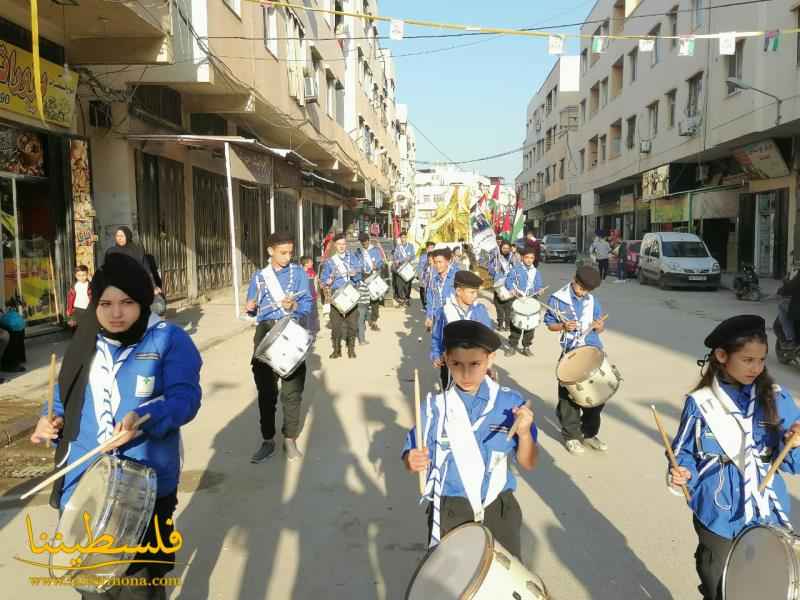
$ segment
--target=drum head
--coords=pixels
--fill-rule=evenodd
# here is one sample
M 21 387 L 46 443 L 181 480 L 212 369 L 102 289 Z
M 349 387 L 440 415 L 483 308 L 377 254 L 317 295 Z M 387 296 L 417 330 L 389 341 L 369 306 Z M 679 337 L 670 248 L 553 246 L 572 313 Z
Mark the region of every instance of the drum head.
M 465 597 L 467 592 L 473 593 L 481 583 L 491 562 L 492 554 L 492 536 L 486 528 L 479 524 L 471 523 L 455 528 L 443 538 L 440 543 L 426 558 L 417 570 L 406 595 L 406 600 L 450 600 Z
M 113 457 L 107 455 L 101 457 L 91 466 L 84 473 L 64 509 L 59 521 L 57 532 L 61 534 L 63 544 L 69 546 L 77 544 L 84 544 L 87 540 L 87 535 L 83 520 L 84 511 L 89 514 L 92 531 L 97 532 L 98 524 L 106 517 L 103 513 L 109 493 L 110 481 L 112 481 L 112 472 L 114 468 Z
M 796 574 L 796 558 L 790 546 L 790 541 L 780 530 L 766 526 L 757 526 L 744 531 L 734 542 L 728 556 L 723 577 L 723 590 L 725 600 L 782 600 L 796 598 L 789 592 L 794 589 Z
M 604 359 L 604 354 L 600 349 L 589 346 L 586 346 L 576 349 L 566 354 L 561 360 L 558 365 L 557 372 L 557 377 L 560 382 L 567 384 L 574 384 L 588 379 L 592 372 L 602 364 Z

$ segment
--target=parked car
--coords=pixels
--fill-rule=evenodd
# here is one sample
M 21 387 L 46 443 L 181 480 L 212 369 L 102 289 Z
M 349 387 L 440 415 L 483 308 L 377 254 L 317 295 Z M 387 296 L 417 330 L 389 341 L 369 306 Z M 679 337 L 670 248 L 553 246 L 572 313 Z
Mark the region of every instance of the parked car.
M 696 287 L 717 290 L 720 284 L 720 265 L 711 255 L 705 243 L 696 235 L 690 233 L 660 232 L 645 234 L 641 244 L 638 277 L 641 284 L 654 283 L 665 289 L 672 287 Z
M 641 244 L 641 240 L 626 240 L 622 242 L 625 243 L 627 248 L 627 257 L 625 263 L 625 277 L 636 277 L 639 266 L 639 256 Z M 617 257 L 612 255 L 610 262 L 610 271 L 613 273 L 617 273 Z
M 577 246 L 566 236 L 555 234 L 548 234 L 542 239 L 541 248 L 541 258 L 543 262 L 555 260 L 561 260 L 565 262 L 575 262 L 577 254 Z

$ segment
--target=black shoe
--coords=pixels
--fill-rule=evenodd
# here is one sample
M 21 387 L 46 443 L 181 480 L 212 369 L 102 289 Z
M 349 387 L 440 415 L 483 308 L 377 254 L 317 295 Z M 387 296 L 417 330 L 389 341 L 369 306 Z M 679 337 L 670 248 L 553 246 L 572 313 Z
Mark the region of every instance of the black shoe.
M 348 358 L 356 358 L 355 347 L 355 340 L 353 339 L 348 339 L 347 344 L 347 350 Z
M 334 359 L 340 358 L 342 356 L 341 351 L 341 344 L 336 344 L 333 351 L 329 356 L 329 358 Z
M 533 352 L 531 351 L 529 347 L 524 347 L 521 352 L 521 354 L 527 357 L 533 356 Z
M 370 323 L 370 329 L 373 331 L 380 331 L 380 329 L 377 324 L 377 323 L 372 322 L 374 323 Z
M 251 463 L 255 464 L 263 462 L 275 453 L 276 445 L 273 440 L 266 440 L 262 442 L 261 446 L 251 458 Z
M 504 351 L 505 356 L 509 357 L 514 355 L 516 353 L 516 349 L 512 347 L 508 346 Z

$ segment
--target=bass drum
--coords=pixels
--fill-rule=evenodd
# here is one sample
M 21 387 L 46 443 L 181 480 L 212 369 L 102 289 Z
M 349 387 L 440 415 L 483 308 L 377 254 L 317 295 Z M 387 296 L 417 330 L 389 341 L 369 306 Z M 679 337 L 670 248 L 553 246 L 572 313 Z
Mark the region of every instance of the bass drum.
M 313 335 L 306 329 L 287 315 L 276 323 L 263 338 L 256 349 L 253 358 L 270 366 L 280 377 L 285 379 L 293 373 L 306 358 L 314 341 Z
M 494 291 L 498 298 L 501 302 L 505 302 L 514 298 L 513 292 L 509 290 L 505 287 L 506 277 L 502 277 L 493 284 Z
M 565 354 L 558 363 L 556 375 L 560 384 L 566 388 L 573 401 L 580 406 L 590 408 L 604 404 L 617 392 L 621 384 L 622 378 L 616 366 L 610 364 L 606 355 L 602 350 L 593 346 L 582 346 Z
M 405 600 L 497 600 L 504 599 L 527 600 L 545 600 L 549 598 L 545 585 L 539 577 L 527 570 L 521 562 L 502 547 L 486 527 L 478 523 L 469 523 L 451 530 L 432 551 L 428 553 L 415 572 L 406 593 Z
M 789 530 L 772 526 L 757 525 L 744 530 L 734 541 L 727 557 L 723 573 L 723 600 L 800 600 L 800 589 L 797 584 L 800 580 L 800 538 Z

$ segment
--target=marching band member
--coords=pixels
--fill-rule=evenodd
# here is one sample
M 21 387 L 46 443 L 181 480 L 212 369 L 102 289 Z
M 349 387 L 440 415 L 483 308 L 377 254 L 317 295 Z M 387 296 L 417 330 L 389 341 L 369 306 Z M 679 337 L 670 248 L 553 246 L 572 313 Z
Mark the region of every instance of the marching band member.
M 548 310 L 545 316 L 544 321 L 549 330 L 561 333 L 562 358 L 567 352 L 585 345 L 603 348 L 599 335 L 605 329 L 600 302 L 590 293 L 601 284 L 599 272 L 594 268 L 587 266 L 582 266 L 577 269 L 574 279 L 564 287 L 551 295 L 548 304 L 565 317 L 561 321 Z M 558 395 L 557 416 L 561 425 L 566 448 L 571 454 L 584 454 L 584 443 L 597 451 L 604 451 L 608 449 L 607 445 L 597 437 L 601 420 L 600 415 L 605 405 L 589 408 L 582 407 L 572 401 L 566 388 L 558 384 Z
M 151 277 L 136 259 L 120 253 L 110 253 L 91 281 L 92 301 L 65 355 L 54 394 L 52 419 L 47 417 L 47 403 L 30 439 L 34 443 L 50 440 L 57 441 L 55 462 L 59 467 L 73 463 L 118 433 L 125 434 L 112 445 L 120 457 L 146 464 L 155 470 L 158 479 L 154 514 L 148 516 L 148 528 L 140 545 L 158 547 L 154 521 L 158 521 L 159 538 L 167 541 L 174 529 L 172 517 L 177 504 L 177 490 L 180 471 L 180 428 L 193 419 L 199 410 L 202 393 L 199 382 L 202 359 L 191 338 L 181 327 L 164 321 L 150 312 L 154 291 Z M 148 579 L 146 586 L 117 585 L 102 593 L 81 593 L 84 600 L 116 599 L 131 600 L 135 598 L 153 600 L 166 598 L 165 587 L 157 581 L 173 568 L 176 554 L 160 552 L 135 555 L 135 561 L 164 561 L 160 564 L 132 564 L 125 575 Z M 92 462 L 88 460 L 54 483 L 50 502 L 53 507 L 63 511 Z M 150 414 L 150 419 L 135 428 L 138 418 Z
M 393 259 L 394 281 L 396 295 L 395 297 L 398 304 L 408 306 L 410 299 L 411 282 L 407 282 L 402 279 L 397 272 L 405 263 L 412 261 L 415 257 L 415 252 L 412 244 L 407 242 L 407 236 L 404 230 L 400 236 L 399 241 L 395 247 L 393 253 Z
M 511 245 L 507 240 L 502 240 L 488 263 L 488 272 L 494 284 L 500 279 L 508 276 L 512 269 L 511 258 Z M 494 305 L 496 309 L 497 319 L 497 331 L 509 331 L 511 324 L 511 307 L 513 299 L 504 302 L 499 299 L 496 292 L 494 294 Z
M 800 432 L 800 411 L 789 393 L 775 384 L 766 367 L 768 343 L 764 319 L 755 315 L 739 315 L 720 323 L 704 341 L 710 352 L 699 364 L 706 367 L 699 383 L 686 399 L 678 432 L 672 445 L 679 467 L 670 469 L 670 483 L 674 486 L 686 485 L 690 493 L 694 528 L 699 539 L 694 556 L 703 600 L 722 600 L 721 582 L 727 556 L 737 535 L 750 525 L 758 523 L 792 528 L 788 517 L 790 499 L 781 472 L 796 474 L 800 471 L 800 442 L 793 442 L 793 447 L 763 493 L 758 490 L 774 456 L 779 454 L 794 432 Z
M 527 297 L 537 297 L 543 286 L 541 274 L 534 265 L 535 257 L 535 249 L 529 245 L 525 245 L 521 251 L 522 260 L 520 264 L 514 266 L 506 280 L 505 287 L 518 298 Z M 506 356 L 511 356 L 516 352 L 516 348 L 521 336 L 523 348 L 521 352 L 524 356 L 533 356 L 530 347 L 534 340 L 535 329 L 523 331 L 512 323 L 510 325 L 509 345 L 505 352 Z M 509 306 L 513 302 L 509 300 Z
M 455 274 L 459 270 L 457 266 L 451 264 L 452 254 L 450 248 L 440 248 L 428 254 L 433 257 L 433 264 L 434 270 L 432 275 L 430 284 L 427 288 L 426 315 L 426 320 L 425 325 L 427 330 L 431 331 L 436 310 L 442 307 L 447 299 L 452 293 Z
M 277 322 L 287 316 L 305 323 L 314 307 L 307 274 L 301 266 L 291 263 L 294 246 L 294 238 L 289 232 L 276 232 L 267 239 L 269 265 L 253 275 L 248 289 L 246 309 L 250 313 L 256 315 L 257 325 L 254 340 L 254 350 Z M 275 418 L 278 396 L 278 376 L 268 364 L 252 358 L 251 365 L 257 390 L 262 443 L 251 459 L 251 463 L 262 463 L 275 452 Z M 288 378 L 281 378 L 280 396 L 283 407 L 283 421 L 284 448 L 288 459 L 293 460 L 303 456 L 295 443 L 301 431 L 301 406 L 306 374 L 305 360 Z
M 443 394 L 429 394 L 423 408 L 424 448 L 417 448 L 415 428 L 407 434 L 402 454 L 406 468 L 413 472 L 428 472 L 424 498 L 432 502 L 428 509 L 429 546 L 434 547 L 446 533 L 465 522 L 481 521 L 508 551 L 519 557 L 521 552 L 522 511 L 513 493 L 517 482 L 508 465 L 508 455 L 513 453 L 519 466 L 527 470 L 533 469 L 538 458 L 537 433 L 532 411 L 526 406 L 520 393 L 498 385 L 487 375 L 502 341 L 491 329 L 476 321 L 458 320 L 444 327 L 445 360 L 454 382 Z M 509 441 L 506 437 L 516 417 L 519 431 Z
M 331 294 L 350 282 L 357 286 L 362 277 L 362 264 L 358 254 L 348 251 L 344 233 L 339 233 L 334 238 L 334 252 L 323 265 L 320 278 L 323 284 L 331 290 Z M 358 310 L 354 307 L 347 314 L 343 314 L 331 303 L 330 319 L 331 317 L 333 351 L 329 358 L 341 358 L 341 341 L 345 339 L 349 358 L 355 358 L 355 342 L 357 334 L 358 320 Z
M 436 312 L 433 321 L 430 358 L 434 367 L 440 369 L 442 389 L 446 390 L 450 382 L 450 375 L 444 359 L 443 332 L 446 325 L 452 322 L 463 319 L 477 321 L 492 329 L 492 322 L 486 307 L 476 300 L 483 280 L 476 274 L 463 270 L 456 273 L 454 279 L 454 292 Z
M 385 257 L 383 251 L 367 233 L 360 233 L 359 240 L 361 244 L 361 257 L 365 276 L 370 276 L 374 271 L 380 274 L 385 262 Z M 379 331 L 378 322 L 380 305 L 381 299 L 377 300 L 370 300 L 368 319 L 370 329 L 374 331 Z
M 425 250 L 420 256 L 417 268 L 417 276 L 419 284 L 419 293 L 423 311 L 425 311 L 427 302 L 426 291 L 429 285 L 432 272 L 432 258 L 430 254 L 436 246 L 433 242 L 428 241 L 425 245 Z

